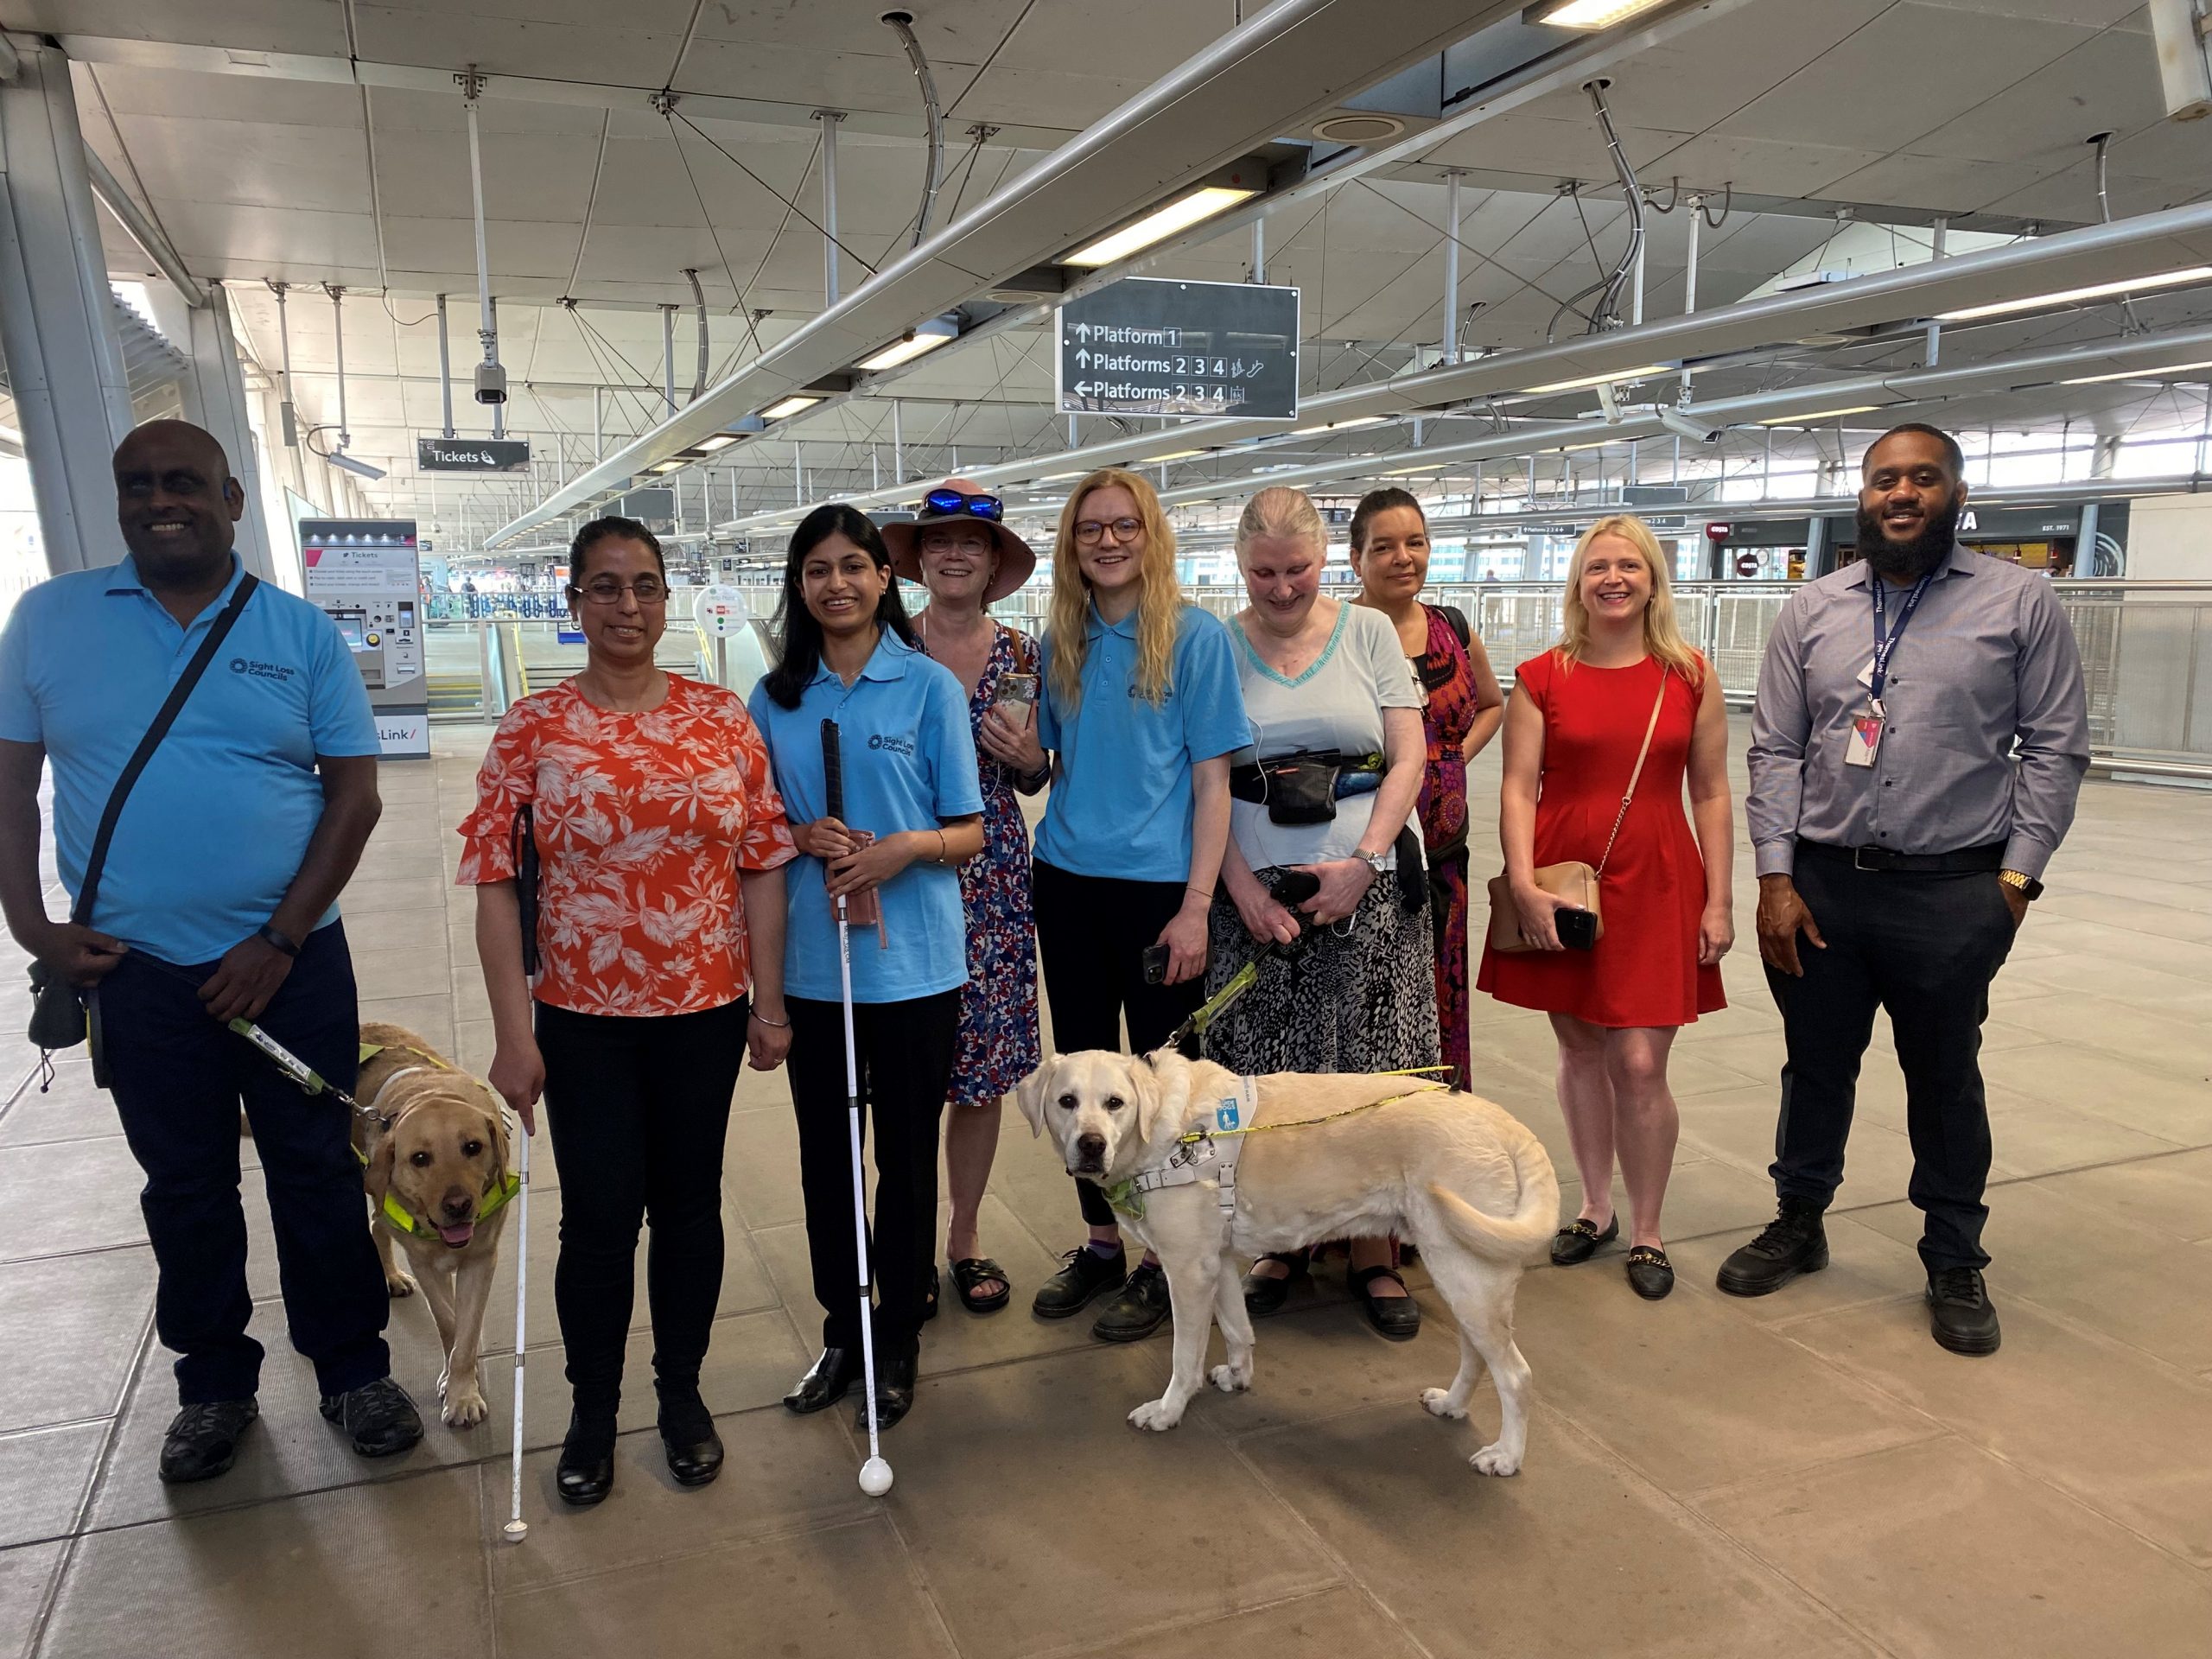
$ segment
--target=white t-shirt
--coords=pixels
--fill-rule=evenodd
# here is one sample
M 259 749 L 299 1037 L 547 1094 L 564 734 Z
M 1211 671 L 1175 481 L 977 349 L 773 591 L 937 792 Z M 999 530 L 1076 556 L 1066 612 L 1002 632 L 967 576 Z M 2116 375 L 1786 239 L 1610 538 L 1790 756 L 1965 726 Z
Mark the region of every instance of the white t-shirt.
M 1336 751 L 1353 755 L 1384 751 L 1384 708 L 1421 709 L 1421 695 L 1391 621 L 1379 611 L 1337 601 L 1338 613 L 1330 639 L 1315 662 L 1294 679 L 1287 679 L 1261 661 L 1240 621 L 1229 622 L 1254 746 L 1231 756 L 1233 768 L 1300 751 Z M 1376 793 L 1370 791 L 1338 798 L 1334 820 L 1324 823 L 1288 825 L 1271 822 L 1265 804 L 1232 800 L 1231 833 L 1248 865 L 1255 870 L 1355 857 L 1370 822 Z

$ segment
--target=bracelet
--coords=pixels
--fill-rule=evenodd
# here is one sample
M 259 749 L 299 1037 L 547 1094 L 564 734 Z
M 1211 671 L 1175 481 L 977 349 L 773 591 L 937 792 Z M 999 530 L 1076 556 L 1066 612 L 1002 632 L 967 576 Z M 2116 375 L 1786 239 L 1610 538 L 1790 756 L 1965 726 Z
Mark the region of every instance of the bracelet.
M 301 946 L 270 924 L 264 924 L 257 930 L 255 938 L 289 957 L 296 958 L 300 955 Z
M 1214 890 L 1186 883 L 1185 887 L 1186 892 L 1198 893 L 1211 902 L 1216 896 Z
M 791 1027 L 791 1021 L 787 1020 L 780 1021 L 772 1020 L 761 1014 L 756 1009 L 748 1009 L 749 1018 L 772 1028 L 787 1029 Z
M 949 864 L 949 843 L 941 828 L 935 831 L 938 836 L 940 843 L 940 853 L 938 861 L 941 866 Z

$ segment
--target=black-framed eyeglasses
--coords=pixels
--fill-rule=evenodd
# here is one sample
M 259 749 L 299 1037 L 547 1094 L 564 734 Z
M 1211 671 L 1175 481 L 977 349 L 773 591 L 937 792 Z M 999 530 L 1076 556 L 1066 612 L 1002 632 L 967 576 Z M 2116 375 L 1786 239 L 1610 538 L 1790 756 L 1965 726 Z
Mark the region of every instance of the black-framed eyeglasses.
M 924 500 L 924 506 L 930 513 L 941 515 L 961 514 L 995 523 L 1003 519 L 1003 504 L 998 497 L 986 493 L 971 494 L 947 488 L 938 488 L 929 492 Z
M 657 575 L 645 575 L 628 583 L 624 583 L 610 576 L 597 578 L 582 586 L 570 584 L 569 591 L 595 605 L 610 607 L 619 604 L 625 591 L 632 594 L 640 606 L 648 607 L 664 603 L 669 595 L 666 585 Z

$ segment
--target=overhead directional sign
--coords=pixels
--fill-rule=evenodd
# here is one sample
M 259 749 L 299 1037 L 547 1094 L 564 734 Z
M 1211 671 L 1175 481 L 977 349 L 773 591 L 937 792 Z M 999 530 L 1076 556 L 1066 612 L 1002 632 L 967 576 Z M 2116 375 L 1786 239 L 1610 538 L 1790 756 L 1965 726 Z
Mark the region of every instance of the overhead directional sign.
M 1058 407 L 1063 412 L 1240 416 L 1256 419 L 1292 418 L 1297 414 L 1299 289 L 1290 287 L 1128 278 L 1065 303 L 1058 308 Z
M 423 472 L 504 473 L 526 471 L 530 463 L 530 447 L 527 440 L 420 437 L 417 442 L 417 468 Z

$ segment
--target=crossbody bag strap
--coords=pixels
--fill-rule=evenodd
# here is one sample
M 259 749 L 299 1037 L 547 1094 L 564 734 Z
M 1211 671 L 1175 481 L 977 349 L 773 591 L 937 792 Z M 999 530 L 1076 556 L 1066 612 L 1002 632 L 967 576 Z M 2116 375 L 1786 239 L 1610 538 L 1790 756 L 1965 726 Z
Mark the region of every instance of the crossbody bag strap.
M 89 924 L 111 838 L 124 803 L 153 753 L 166 735 L 218 649 L 259 583 L 253 573 L 244 572 L 232 599 L 214 620 L 189 664 L 175 684 L 114 785 L 97 828 L 70 919 L 79 925 Z
M 1624 796 L 1604 852 L 1597 867 L 1596 874 L 1601 876 L 1618 835 L 1644 766 L 1663 704 L 1669 668 L 1663 663 L 1659 689 L 1626 791 Z

